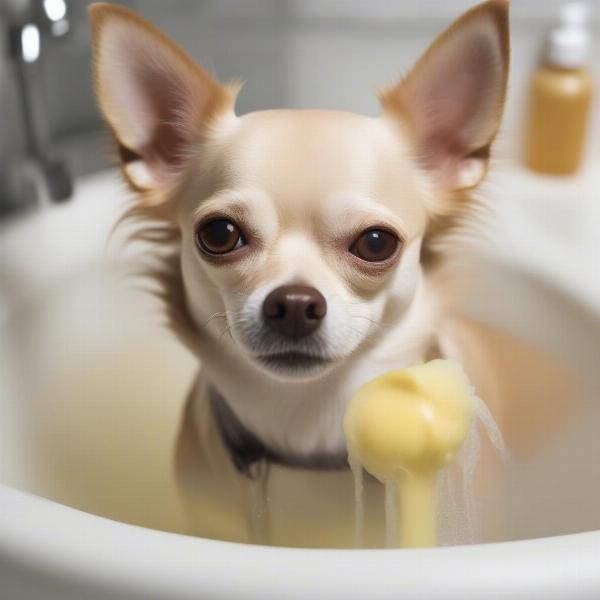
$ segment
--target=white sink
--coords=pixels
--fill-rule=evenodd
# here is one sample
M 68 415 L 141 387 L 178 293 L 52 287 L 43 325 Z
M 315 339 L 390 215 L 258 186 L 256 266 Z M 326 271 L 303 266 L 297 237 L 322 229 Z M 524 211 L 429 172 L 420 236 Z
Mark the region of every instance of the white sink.
M 502 543 L 420 550 L 376 550 L 354 551 L 268 548 L 185 537 L 185 524 L 171 477 L 172 446 L 185 392 L 196 363 L 159 324 L 160 314 L 152 300 L 124 282 L 118 246 L 106 252 L 105 239 L 123 203 L 124 191 L 113 171 L 81 181 L 70 204 L 45 209 L 0 229 L 0 599 L 157 598 L 172 600 L 199 598 L 380 598 L 475 599 L 486 598 L 593 599 L 600 598 L 600 371 L 598 364 L 600 325 L 600 286 L 589 259 L 590 240 L 567 220 L 573 209 L 564 203 L 579 202 L 589 224 L 595 209 L 566 187 L 517 172 L 500 173 L 488 186 L 497 204 L 507 195 L 480 250 L 479 273 L 485 290 L 465 308 L 473 314 L 525 338 L 580 374 L 592 388 L 578 415 L 549 446 L 514 463 L 506 502 L 507 530 Z M 559 223 L 552 224 L 544 205 Z

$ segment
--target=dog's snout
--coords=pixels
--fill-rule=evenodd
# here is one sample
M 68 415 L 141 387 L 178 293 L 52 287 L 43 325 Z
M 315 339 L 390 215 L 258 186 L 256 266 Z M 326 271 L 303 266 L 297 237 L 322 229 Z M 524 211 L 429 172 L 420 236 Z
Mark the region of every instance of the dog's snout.
M 265 319 L 273 329 L 287 337 L 300 338 L 310 334 L 317 330 L 327 312 L 327 303 L 322 294 L 315 288 L 306 286 L 290 285 L 278 287 L 269 294 L 263 303 L 263 311 Z

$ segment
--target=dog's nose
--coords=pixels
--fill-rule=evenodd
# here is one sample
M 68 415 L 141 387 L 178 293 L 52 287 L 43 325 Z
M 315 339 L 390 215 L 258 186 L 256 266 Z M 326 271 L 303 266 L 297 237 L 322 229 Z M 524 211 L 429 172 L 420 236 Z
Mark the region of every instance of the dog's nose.
M 326 300 L 318 290 L 312 287 L 295 285 L 277 287 L 266 298 L 263 305 L 264 317 L 273 329 L 288 337 L 295 338 L 300 338 L 312 333 L 318 328 L 327 312 Z

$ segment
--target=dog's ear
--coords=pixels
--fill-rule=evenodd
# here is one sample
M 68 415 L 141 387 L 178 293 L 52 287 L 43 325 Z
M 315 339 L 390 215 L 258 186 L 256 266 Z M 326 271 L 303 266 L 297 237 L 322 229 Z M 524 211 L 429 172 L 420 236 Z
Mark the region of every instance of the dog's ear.
M 195 144 L 203 142 L 218 120 L 232 115 L 237 88 L 219 84 L 213 77 L 198 65 L 178 46 L 152 25 L 134 13 L 120 6 L 100 3 L 92 5 L 89 10 L 93 36 L 94 74 L 96 93 L 101 111 L 116 137 L 125 176 L 134 189 L 143 191 L 166 187 L 181 170 Z
M 471 188 L 477 185 L 486 173 L 491 144 L 497 132 L 502 114 L 506 91 L 509 63 L 508 0 L 492 0 L 476 6 L 461 17 L 433 43 L 404 80 L 380 93 L 384 116 L 399 120 L 408 127 L 416 145 L 418 162 L 431 174 L 437 190 L 452 191 Z

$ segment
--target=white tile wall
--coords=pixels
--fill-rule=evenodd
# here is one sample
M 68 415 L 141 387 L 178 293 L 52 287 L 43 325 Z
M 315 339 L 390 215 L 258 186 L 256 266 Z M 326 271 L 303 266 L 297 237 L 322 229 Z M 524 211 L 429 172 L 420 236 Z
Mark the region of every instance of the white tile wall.
M 375 91 L 404 73 L 436 35 L 464 10 L 476 2 L 472 0 L 202 0 L 178 0 L 167 3 L 162 0 L 125 0 L 131 5 L 162 28 L 223 79 L 236 78 L 247 81 L 238 104 L 240 112 L 275 107 L 319 107 L 344 109 L 375 115 L 378 110 Z M 75 21 L 68 38 L 44 47 L 44 77 L 52 130 L 59 139 L 100 125 L 91 92 L 89 69 L 89 35 L 85 12 L 87 0 L 72 4 Z M 500 155 L 514 157 L 518 155 L 529 77 L 538 55 L 542 36 L 562 0 L 511 0 L 513 52 L 511 88 L 504 129 L 498 149 Z M 600 0 L 588 0 L 594 11 L 594 52 L 590 67 L 600 79 Z M 0 57 L 0 98 L 9 96 L 14 83 L 5 62 Z M 18 146 L 3 127 L 0 155 Z M 590 139 L 600 157 L 600 119 L 596 119 Z M 17 122 L 18 118 L 8 113 L 5 101 L 0 109 L 0 122 Z M 595 112 L 600 112 L 600 103 L 597 98 Z
M 478 3 L 477 0 L 371 0 L 367 2 L 363 0 L 292 0 L 291 4 L 295 14 L 310 18 L 344 18 L 374 21 L 402 18 L 431 18 L 435 19 L 450 18 Z M 550 19 L 556 8 L 566 0 L 511 0 L 511 11 L 517 17 L 537 20 L 542 19 Z M 587 0 L 591 5 L 595 5 L 598 0 Z M 596 12 L 594 18 L 599 19 L 600 15 Z

